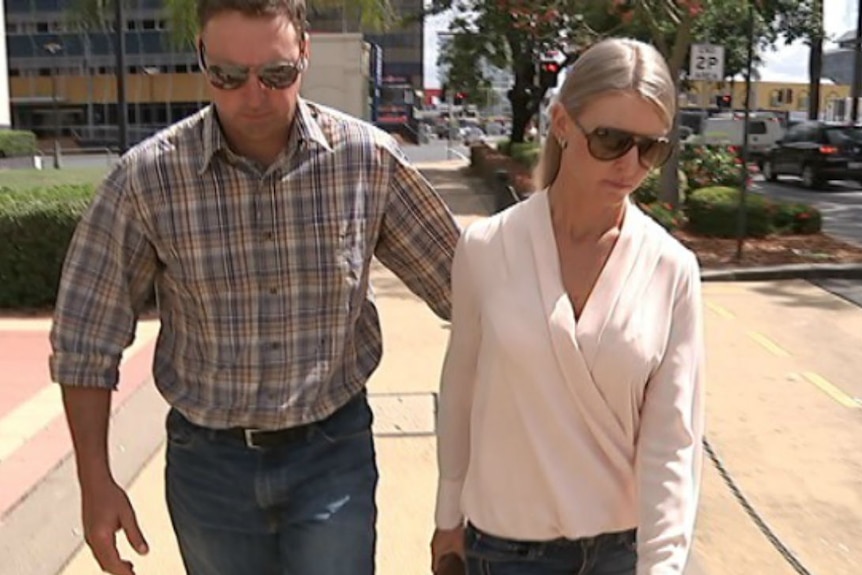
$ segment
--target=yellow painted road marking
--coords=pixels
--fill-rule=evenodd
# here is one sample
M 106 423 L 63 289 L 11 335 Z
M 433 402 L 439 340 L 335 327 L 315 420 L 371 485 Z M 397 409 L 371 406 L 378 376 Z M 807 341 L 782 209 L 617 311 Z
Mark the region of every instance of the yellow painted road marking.
M 823 377 L 813 372 L 804 372 L 803 375 L 807 380 L 816 386 L 838 403 L 850 408 L 858 408 L 862 407 L 857 399 L 851 397 Z
M 756 331 L 752 331 L 748 333 L 751 338 L 771 353 L 779 357 L 790 357 L 791 354 L 785 350 L 762 333 Z
M 726 319 L 731 319 L 735 317 L 734 314 L 721 305 L 710 302 L 705 303 L 709 309 L 718 315 Z

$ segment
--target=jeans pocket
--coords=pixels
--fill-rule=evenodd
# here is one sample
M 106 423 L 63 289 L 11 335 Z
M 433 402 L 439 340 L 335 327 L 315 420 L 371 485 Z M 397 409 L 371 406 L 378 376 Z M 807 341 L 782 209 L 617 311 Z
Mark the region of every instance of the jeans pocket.
M 326 443 L 333 444 L 342 443 L 357 439 L 370 437 L 373 416 L 365 394 L 361 392 L 359 396 L 355 397 L 331 416 L 325 420 L 316 424 L 316 432 Z
M 592 572 L 596 575 L 634 575 L 636 571 L 637 559 L 637 546 L 635 533 L 631 531 L 617 535 L 605 544 L 597 548 Z
M 166 430 L 168 442 L 171 447 L 187 448 L 192 445 L 195 435 L 195 431 L 193 427 L 177 409 L 171 408 L 168 413 L 166 420 Z

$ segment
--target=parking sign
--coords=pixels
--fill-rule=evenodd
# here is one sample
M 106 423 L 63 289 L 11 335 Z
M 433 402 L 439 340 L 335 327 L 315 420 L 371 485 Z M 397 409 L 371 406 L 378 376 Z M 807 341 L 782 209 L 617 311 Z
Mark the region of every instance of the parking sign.
M 689 77 L 694 80 L 721 81 L 724 79 L 724 47 L 722 46 L 707 44 L 696 44 L 691 46 L 691 51 Z

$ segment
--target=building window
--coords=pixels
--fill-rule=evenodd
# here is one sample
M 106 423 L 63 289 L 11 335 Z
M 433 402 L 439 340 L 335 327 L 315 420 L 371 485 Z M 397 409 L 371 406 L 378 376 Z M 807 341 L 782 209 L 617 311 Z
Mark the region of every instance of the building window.
M 36 25 L 36 31 L 40 33 L 45 33 L 49 32 L 49 26 L 47 22 L 37 22 Z
M 809 93 L 804 91 L 800 93 L 797 102 L 797 110 L 801 111 L 805 111 L 809 109 Z

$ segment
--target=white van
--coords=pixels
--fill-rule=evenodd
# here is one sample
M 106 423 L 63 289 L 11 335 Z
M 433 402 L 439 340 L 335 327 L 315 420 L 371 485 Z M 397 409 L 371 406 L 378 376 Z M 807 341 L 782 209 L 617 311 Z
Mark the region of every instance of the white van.
M 784 135 L 785 129 L 779 118 L 771 114 L 754 113 L 749 116 L 749 150 L 750 158 L 759 164 L 766 154 Z M 742 147 L 744 134 L 744 114 L 739 113 L 715 115 L 706 119 L 703 124 L 702 143 L 706 144 Z

